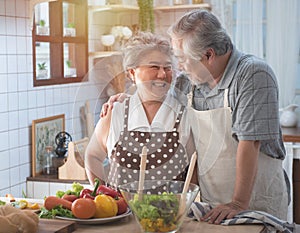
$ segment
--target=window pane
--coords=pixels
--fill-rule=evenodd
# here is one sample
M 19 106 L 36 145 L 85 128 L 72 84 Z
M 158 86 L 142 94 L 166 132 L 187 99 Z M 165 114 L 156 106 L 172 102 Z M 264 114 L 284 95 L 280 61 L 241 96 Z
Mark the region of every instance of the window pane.
M 50 59 L 50 50 L 49 43 L 41 42 L 36 42 L 36 78 L 40 80 L 43 79 L 49 79 L 49 75 Z
M 64 46 L 64 77 L 76 77 L 76 69 L 75 52 L 76 54 L 75 48 L 75 44 L 67 43 L 65 43 Z
M 40 3 L 35 6 L 35 15 L 36 33 L 38 35 L 49 35 L 49 4 L 47 3 Z
M 67 3 L 63 3 L 63 22 L 64 32 L 64 36 L 68 36 L 75 37 L 76 35 L 75 18 L 75 4 Z

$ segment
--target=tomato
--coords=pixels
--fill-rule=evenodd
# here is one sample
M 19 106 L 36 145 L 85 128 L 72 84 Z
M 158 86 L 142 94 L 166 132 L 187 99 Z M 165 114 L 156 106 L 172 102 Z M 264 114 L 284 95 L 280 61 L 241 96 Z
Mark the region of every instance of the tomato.
M 96 206 L 95 202 L 91 199 L 87 198 L 78 198 L 72 203 L 72 207 L 71 209 L 74 216 L 78 218 L 85 219 L 91 218 L 95 215 L 96 211 Z
M 99 218 L 103 218 L 116 216 L 118 211 L 118 206 L 115 199 L 110 196 L 104 194 L 100 194 L 95 197 L 94 201 L 96 204 L 96 212 L 94 216 L 94 217 Z
M 117 197 L 119 198 L 115 198 L 116 202 L 118 206 L 118 210 L 117 215 L 119 215 L 125 213 L 127 210 L 127 204 L 124 198 L 122 197 Z

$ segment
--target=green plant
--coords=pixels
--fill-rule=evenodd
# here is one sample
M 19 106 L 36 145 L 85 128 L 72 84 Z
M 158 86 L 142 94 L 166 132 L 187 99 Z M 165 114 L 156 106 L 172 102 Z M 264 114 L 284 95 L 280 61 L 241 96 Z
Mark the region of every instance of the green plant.
M 41 70 L 46 70 L 47 66 L 46 67 L 46 62 L 42 62 L 44 63 L 38 63 L 37 66 L 38 64 L 38 69 Z
M 75 28 L 75 24 L 73 23 L 68 23 L 67 26 L 67 28 Z
M 154 32 L 154 26 L 155 28 L 154 21 L 153 2 L 153 0 L 137 0 L 137 1 L 139 8 L 139 22 L 140 30 L 143 31 L 149 31 Z
M 39 23 L 40 26 L 43 27 L 44 27 L 46 23 L 45 20 L 40 20 Z
M 66 62 L 68 68 L 71 68 L 72 63 L 70 62 L 72 61 L 68 60 Z

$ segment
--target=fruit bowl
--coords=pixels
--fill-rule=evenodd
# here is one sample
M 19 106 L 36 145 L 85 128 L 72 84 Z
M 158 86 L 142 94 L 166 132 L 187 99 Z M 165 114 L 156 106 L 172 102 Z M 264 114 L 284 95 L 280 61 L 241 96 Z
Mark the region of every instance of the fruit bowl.
M 137 181 L 121 185 L 119 188 L 141 228 L 142 232 L 167 232 L 169 233 L 178 231 L 185 217 L 187 212 L 199 191 L 199 186 L 194 184 L 189 184 L 187 191 L 188 192 L 182 193 L 184 182 L 180 181 L 150 180 L 145 180 L 142 192 L 138 192 L 139 185 Z

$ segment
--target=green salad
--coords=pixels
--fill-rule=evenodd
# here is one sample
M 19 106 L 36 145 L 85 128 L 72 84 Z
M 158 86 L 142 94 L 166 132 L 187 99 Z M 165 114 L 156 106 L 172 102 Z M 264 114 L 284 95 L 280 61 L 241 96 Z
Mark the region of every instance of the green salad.
M 179 205 L 179 201 L 175 194 L 169 193 L 164 193 L 160 195 L 153 195 L 155 194 L 149 195 L 143 195 L 141 201 L 139 200 L 138 195 L 135 195 L 133 200 L 130 201 L 129 204 L 132 210 L 135 214 L 139 221 L 143 229 L 148 232 L 168 232 L 177 229 L 177 216 Z

